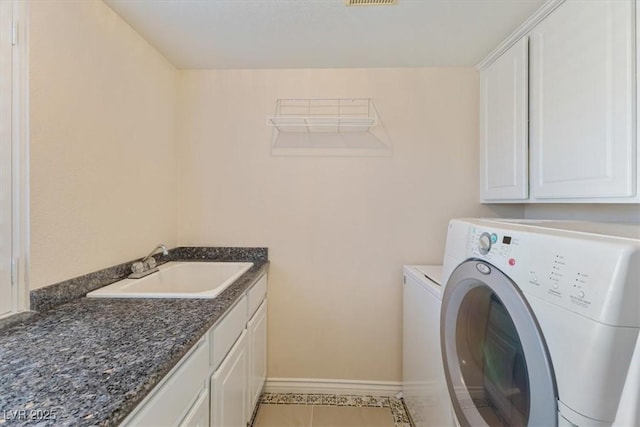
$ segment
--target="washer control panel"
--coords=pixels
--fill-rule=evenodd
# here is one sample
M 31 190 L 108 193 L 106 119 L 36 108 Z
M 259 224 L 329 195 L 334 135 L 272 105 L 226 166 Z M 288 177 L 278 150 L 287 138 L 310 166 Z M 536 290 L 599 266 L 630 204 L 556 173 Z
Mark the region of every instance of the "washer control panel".
M 486 232 L 484 232 L 479 236 L 478 241 L 478 249 L 481 254 L 485 255 L 490 251 L 493 241 L 492 243 L 492 238 L 490 234 Z
M 504 272 L 526 294 L 532 295 L 582 315 L 608 324 L 633 323 L 639 320 L 623 320 L 628 312 L 637 311 L 637 307 L 622 310 L 628 296 L 640 297 L 640 291 L 629 291 L 626 266 L 635 250 L 636 259 L 640 259 L 640 242 L 633 249 L 605 239 L 570 238 L 560 233 L 543 234 L 512 229 L 504 229 L 468 224 L 465 259 L 476 258 L 485 260 Z M 640 287 L 637 279 L 634 288 Z M 446 258 L 453 258 L 448 252 Z

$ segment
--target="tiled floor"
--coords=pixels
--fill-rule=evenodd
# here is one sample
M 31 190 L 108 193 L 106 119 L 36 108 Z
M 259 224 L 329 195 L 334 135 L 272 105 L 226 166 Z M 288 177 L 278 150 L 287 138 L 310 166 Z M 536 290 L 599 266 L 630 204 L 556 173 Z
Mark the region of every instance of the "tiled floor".
M 409 421 L 402 402 L 398 399 L 391 397 L 315 394 L 282 394 L 264 393 L 261 397 L 253 427 L 410 427 Z

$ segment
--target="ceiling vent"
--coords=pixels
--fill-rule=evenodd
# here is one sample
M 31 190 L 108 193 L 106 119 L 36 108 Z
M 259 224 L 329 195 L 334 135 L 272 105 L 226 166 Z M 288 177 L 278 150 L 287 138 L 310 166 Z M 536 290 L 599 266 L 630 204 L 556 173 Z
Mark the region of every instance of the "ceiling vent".
M 345 4 L 348 6 L 374 6 L 395 5 L 398 3 L 398 0 L 345 0 Z

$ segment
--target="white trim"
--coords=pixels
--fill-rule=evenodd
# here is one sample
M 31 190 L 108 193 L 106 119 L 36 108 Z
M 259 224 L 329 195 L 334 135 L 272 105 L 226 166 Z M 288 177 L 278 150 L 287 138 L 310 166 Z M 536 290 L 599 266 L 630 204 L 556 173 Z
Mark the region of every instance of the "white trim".
M 14 185 L 13 190 L 13 258 L 17 260 L 17 274 L 18 278 L 16 307 L 18 312 L 29 310 L 29 174 L 29 132 L 28 49 L 28 1 L 13 0 L 13 19 L 17 24 L 17 43 L 13 47 L 13 55 L 12 110 L 13 114 L 12 123 L 12 141 L 14 149 L 13 160 Z
M 9 303 L 3 306 L 1 318 L 29 309 L 28 291 L 29 293 L 27 259 L 29 243 L 28 230 L 29 225 L 28 138 L 28 83 L 27 2 L 18 0 L 2 1 L 2 21 L 0 25 L 2 48 L 2 70 L 4 81 L 3 85 L 2 114 L 3 125 L 2 134 L 3 167 L 7 173 L 3 178 L 3 207 L 3 215 L 7 218 L 3 225 L 2 235 L 3 241 L 2 265 L 4 273 L 2 278 L 3 298 L 10 299 Z
M 635 113 L 634 117 L 636 121 L 635 126 L 635 157 L 636 161 L 633 170 L 636 176 L 635 199 L 640 200 L 640 7 L 637 0 L 632 5 L 635 9 L 635 20 L 634 25 L 636 34 L 635 43 L 635 55 L 634 70 L 636 75 L 635 84 L 635 101 L 634 105 L 635 109 Z
M 476 70 L 481 71 L 495 61 L 500 56 L 523 37 L 527 34 L 554 10 L 566 0 L 548 0 L 532 15 L 520 26 L 503 41 L 490 53 L 480 62 L 475 66 Z
M 0 52 L 0 73 L 2 77 L 0 91 L 0 179 L 0 317 L 8 316 L 16 312 L 17 289 L 13 259 L 12 234 L 14 217 L 13 210 L 14 179 L 13 172 L 13 156 L 14 148 L 12 138 L 12 94 L 13 50 L 11 32 L 14 20 L 12 2 L 4 1 L 0 3 Z
M 264 391 L 268 393 L 292 393 L 315 394 L 367 395 L 378 396 L 393 396 L 402 390 L 402 382 L 352 380 L 342 379 L 293 378 L 270 378 L 266 380 Z

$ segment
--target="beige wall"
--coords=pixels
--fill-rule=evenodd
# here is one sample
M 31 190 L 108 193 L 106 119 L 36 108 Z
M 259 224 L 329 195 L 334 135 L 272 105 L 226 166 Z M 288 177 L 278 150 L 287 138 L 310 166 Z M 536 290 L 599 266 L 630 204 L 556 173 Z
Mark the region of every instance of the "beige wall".
M 159 241 L 174 247 L 176 240 L 176 190 L 175 137 L 176 69 L 101 1 L 34 1 L 29 4 L 30 118 L 31 160 L 30 169 L 31 191 L 31 288 L 37 288 L 145 255 Z
M 178 243 L 184 245 L 269 246 L 271 263 L 269 298 L 269 377 L 323 378 L 398 381 L 401 377 L 401 315 L 402 265 L 409 263 L 441 263 L 448 219 L 458 216 L 494 216 L 496 207 L 478 205 L 478 75 L 473 69 L 453 68 L 446 69 L 280 70 L 180 71 Z M 264 120 L 274 109 L 276 99 L 298 97 L 372 97 L 393 143 L 392 157 L 275 157 L 270 155 L 271 130 Z M 504 216 L 523 216 L 522 206 L 501 208 Z

